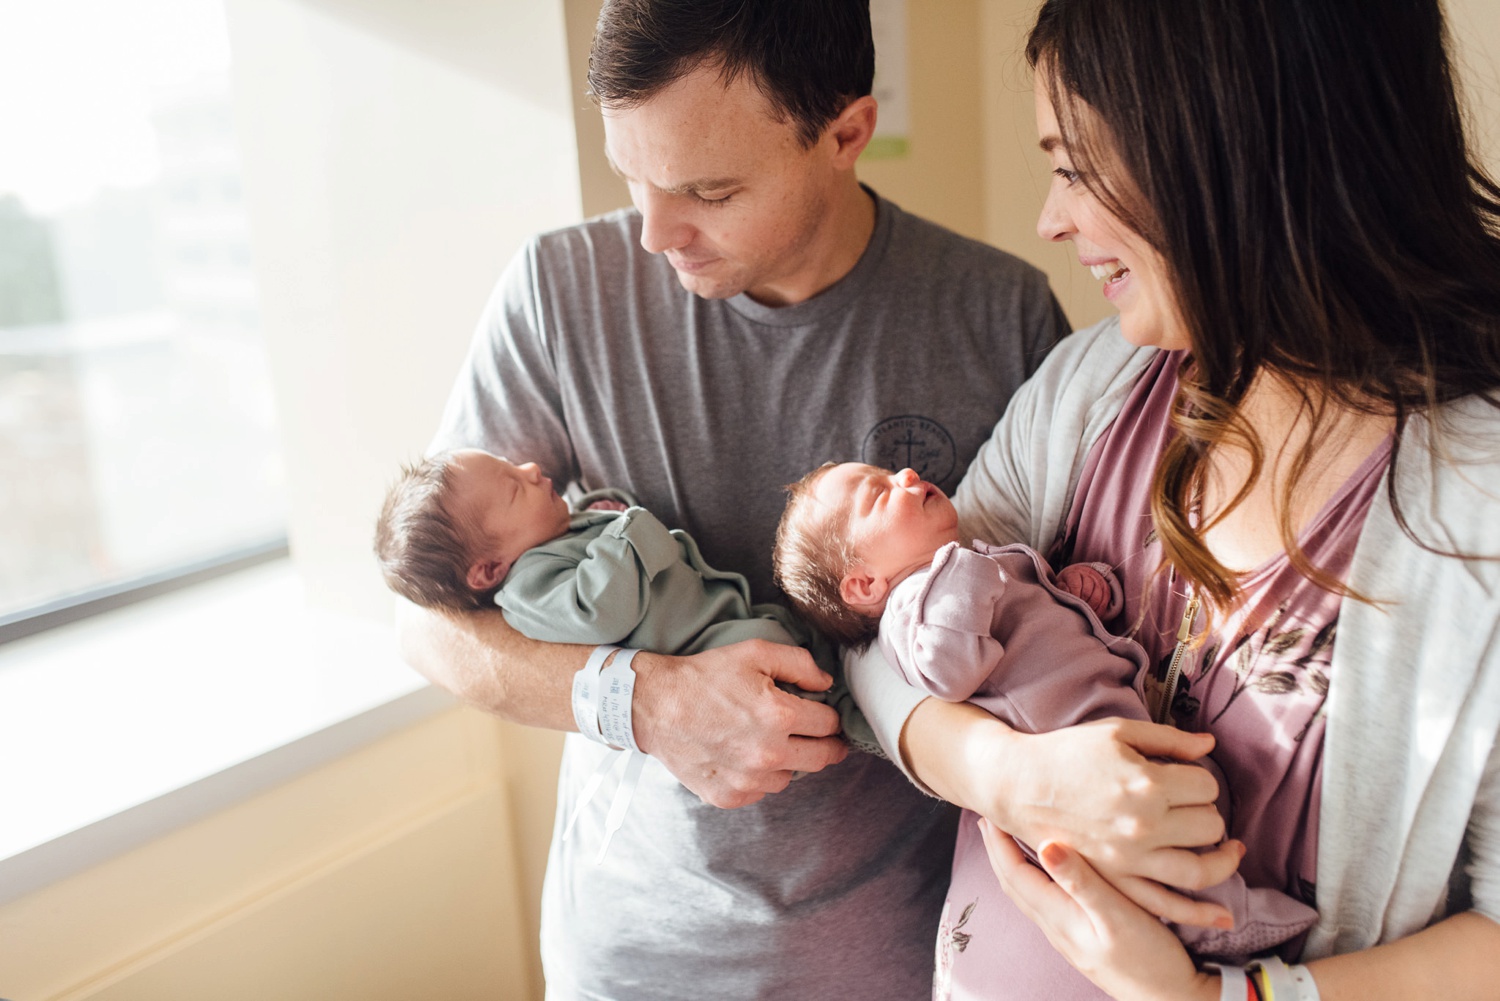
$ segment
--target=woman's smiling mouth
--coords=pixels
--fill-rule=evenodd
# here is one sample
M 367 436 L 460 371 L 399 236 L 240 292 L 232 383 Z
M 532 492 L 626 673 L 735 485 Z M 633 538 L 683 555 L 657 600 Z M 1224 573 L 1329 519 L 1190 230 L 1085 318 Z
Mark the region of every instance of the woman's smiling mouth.
M 1088 266 L 1092 275 L 1097 279 L 1103 279 L 1110 283 L 1121 280 L 1129 273 L 1129 269 L 1116 260 Z

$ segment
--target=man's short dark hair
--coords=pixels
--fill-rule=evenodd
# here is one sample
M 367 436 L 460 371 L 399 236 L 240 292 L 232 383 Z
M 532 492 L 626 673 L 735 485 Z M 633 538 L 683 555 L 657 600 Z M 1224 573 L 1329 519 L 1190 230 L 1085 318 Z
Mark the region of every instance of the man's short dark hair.
M 725 84 L 747 72 L 778 114 L 793 122 L 803 143 L 810 147 L 850 102 L 871 92 L 875 63 L 867 0 L 606 0 L 598 19 L 589 60 L 588 82 L 592 98 L 609 110 L 635 107 L 703 64 L 719 66 Z

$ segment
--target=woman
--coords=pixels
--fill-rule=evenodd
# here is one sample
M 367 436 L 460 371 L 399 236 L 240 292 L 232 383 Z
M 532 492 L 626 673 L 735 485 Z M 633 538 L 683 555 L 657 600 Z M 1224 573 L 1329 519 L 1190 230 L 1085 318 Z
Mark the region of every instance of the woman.
M 1254 998 L 1255 985 L 1195 964 L 1151 911 L 1182 919 L 1182 906 L 1142 876 L 1187 886 L 1211 881 L 1239 856 L 1248 882 L 1302 895 L 1321 915 L 1308 937 L 1280 949 L 1325 998 L 1495 997 L 1500 984 L 1500 530 L 1500 430 L 1500 191 L 1468 157 L 1436 0 L 1370 5 L 1318 0 L 1047 0 L 1027 47 L 1036 74 L 1039 135 L 1055 172 L 1038 228 L 1046 239 L 1073 241 L 1121 317 L 1067 340 L 1017 397 L 956 497 L 974 535 L 1050 548 L 1061 562 L 1105 560 L 1122 574 L 1130 600 L 1123 621 L 1161 664 L 1163 710 L 1183 729 L 1211 734 L 1233 798 L 1232 839 L 1201 858 L 1171 849 L 1218 839 L 1201 790 L 1135 754 L 1202 753 L 1151 729 L 1081 728 L 1023 741 L 957 707 L 923 702 L 908 720 L 875 720 L 921 781 L 1037 846 L 1050 881 L 987 821 L 962 827 L 937 964 L 958 997 Z M 987 861 L 1013 904 L 982 886 Z M 1045 771 L 1017 798 L 1014 773 Z M 1127 823 L 1097 825 L 1119 807 Z

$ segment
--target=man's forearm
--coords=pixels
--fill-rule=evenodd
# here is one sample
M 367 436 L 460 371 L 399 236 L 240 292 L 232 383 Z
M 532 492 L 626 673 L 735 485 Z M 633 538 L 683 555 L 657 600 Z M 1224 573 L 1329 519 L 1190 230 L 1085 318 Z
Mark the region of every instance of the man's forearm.
M 631 715 L 636 742 L 704 801 L 723 807 L 745 806 L 786 787 L 796 771 L 817 771 L 844 758 L 847 748 L 836 736 L 840 721 L 834 709 L 780 691 L 777 680 L 816 691 L 825 689 L 833 680 L 821 672 L 805 649 L 751 639 L 682 658 L 644 652 L 631 663 L 636 677 Z M 397 618 L 402 655 L 425 677 L 476 707 L 526 725 L 569 731 L 576 730 L 571 708 L 572 678 L 586 663 L 591 646 L 535 642 L 511 628 L 497 611 L 450 615 L 403 604 Z
M 462 613 L 437 612 L 398 600 L 397 627 L 401 653 L 405 660 L 428 680 L 475 707 L 525 725 L 558 730 L 576 730 L 571 708 L 571 687 L 574 674 L 583 667 L 590 648 L 578 645 L 545 643 L 528 638 L 510 627 L 497 609 Z

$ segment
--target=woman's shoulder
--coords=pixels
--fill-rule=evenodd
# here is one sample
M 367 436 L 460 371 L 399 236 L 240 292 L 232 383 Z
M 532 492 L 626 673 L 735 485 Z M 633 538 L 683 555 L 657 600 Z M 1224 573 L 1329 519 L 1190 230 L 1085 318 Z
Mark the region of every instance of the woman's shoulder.
M 1127 342 L 1120 332 L 1119 317 L 1113 316 L 1096 324 L 1076 331 L 1062 339 L 1039 368 L 1032 380 L 1034 392 L 1048 397 L 1105 401 L 1131 386 L 1157 353 L 1156 349 L 1138 347 Z
M 1403 445 L 1409 440 L 1455 466 L 1489 466 L 1500 476 L 1500 398 L 1495 402 L 1478 395 L 1468 395 L 1441 405 L 1430 415 L 1420 415 L 1409 422 Z
M 1381 491 L 1375 498 L 1358 544 L 1364 556 L 1383 551 L 1386 560 L 1401 559 L 1412 565 L 1431 565 L 1435 572 L 1457 572 L 1489 581 L 1491 590 L 1500 595 L 1500 537 L 1494 530 L 1494 513 L 1500 510 L 1500 407 L 1480 397 L 1469 396 L 1412 416 L 1403 428 Z
M 1500 408 L 1481 397 L 1469 396 L 1445 404 L 1430 413 L 1414 416 L 1405 427 L 1390 475 L 1400 513 L 1417 539 L 1431 543 L 1433 548 L 1493 559 L 1500 558 L 1500 546 L 1487 513 L 1500 510 Z
M 1018 390 L 994 432 L 974 460 L 954 497 L 967 537 L 1026 542 L 1039 549 L 1046 549 L 1055 537 L 1090 446 L 1109 425 L 1157 351 L 1131 345 L 1121 337 L 1117 317 L 1064 337 L 1029 381 Z

